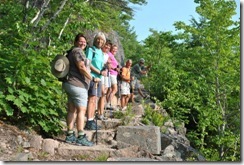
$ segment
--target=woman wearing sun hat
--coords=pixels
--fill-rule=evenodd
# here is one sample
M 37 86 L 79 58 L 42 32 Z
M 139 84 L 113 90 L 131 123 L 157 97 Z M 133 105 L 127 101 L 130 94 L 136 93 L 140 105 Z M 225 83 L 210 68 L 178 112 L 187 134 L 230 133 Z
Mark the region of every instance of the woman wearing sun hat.
M 92 146 L 93 144 L 92 142 L 87 140 L 86 134 L 84 133 L 84 129 L 85 115 L 87 106 L 88 92 L 89 85 L 92 78 L 90 74 L 89 64 L 89 60 L 88 60 L 83 52 L 86 46 L 86 37 L 82 34 L 77 34 L 74 41 L 74 46 L 69 52 L 68 57 L 70 64 L 68 76 L 67 80 L 63 84 L 63 88 L 68 96 L 68 104 L 67 125 L 68 129 L 67 134 L 65 141 L 69 143 L 76 143 L 77 145 L 88 146 Z M 76 138 L 74 130 L 74 125 L 75 121 L 78 133 L 78 137 Z

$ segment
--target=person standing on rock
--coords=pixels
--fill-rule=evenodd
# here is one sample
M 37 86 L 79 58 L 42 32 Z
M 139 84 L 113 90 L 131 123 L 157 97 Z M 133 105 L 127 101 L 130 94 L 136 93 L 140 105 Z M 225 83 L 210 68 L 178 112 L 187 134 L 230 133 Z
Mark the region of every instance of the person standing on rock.
M 108 52 L 110 51 L 112 44 L 112 42 L 110 40 L 106 39 L 106 43 L 102 48 L 102 49 L 104 56 L 104 68 L 107 69 L 108 73 L 106 76 L 102 76 L 101 80 L 102 84 L 101 88 L 102 94 L 98 101 L 98 119 L 101 120 L 107 120 L 107 119 L 104 115 L 104 109 L 106 100 L 106 96 L 108 89 L 110 86 L 111 85 L 109 79 L 109 71 L 111 68 L 111 61 L 109 57 Z
M 107 97 L 106 95 L 107 103 L 109 103 L 110 103 L 111 106 L 111 101 L 113 100 L 113 99 L 118 90 L 117 83 L 118 83 L 117 81 L 117 77 L 119 70 L 120 72 L 119 64 L 116 59 L 115 56 L 118 50 L 118 46 L 114 44 L 113 44 L 109 53 L 108 53 L 111 60 L 111 69 L 109 71 L 110 76 L 111 86 L 108 90 Z M 107 104 L 107 108 L 111 109 L 112 108 L 113 110 L 113 107 L 111 107 Z
M 121 77 L 121 105 L 122 111 L 126 110 L 130 95 L 130 79 L 131 81 L 130 71 L 132 63 L 132 60 L 130 59 L 126 61 L 126 64 L 123 68 L 122 66 Z
M 140 79 L 147 74 L 151 66 L 152 65 L 150 65 L 146 67 L 144 66 L 145 60 L 142 58 L 141 58 L 138 63 L 133 66 L 131 70 L 131 73 L 134 78 L 134 80 L 132 82 L 133 85 L 135 90 L 138 90 L 138 93 L 142 96 L 140 97 L 147 98 L 147 95 L 144 95 L 142 91 L 141 92 L 141 88 Z M 131 99 L 133 103 L 134 101 L 134 97 L 132 93 L 132 97 Z
M 85 128 L 87 130 L 95 130 L 100 129 L 99 127 L 94 120 L 95 116 L 96 107 L 97 103 L 97 99 L 102 96 L 101 87 L 102 85 L 101 80 L 102 76 L 107 76 L 107 70 L 103 70 L 104 64 L 104 56 L 101 48 L 105 45 L 106 41 L 106 39 L 104 33 L 100 32 L 98 32 L 95 36 L 93 42 L 93 46 L 88 49 L 86 53 L 87 57 L 91 62 L 90 69 L 91 69 L 92 81 L 90 82 L 90 86 L 88 92 L 88 103 L 87 120 Z
M 87 44 L 85 36 L 82 34 L 77 34 L 74 41 L 74 47 L 69 52 L 68 57 L 70 65 L 69 71 L 69 75 L 67 80 L 63 82 L 62 86 L 66 93 L 67 93 L 68 99 L 67 128 L 68 126 L 67 135 L 65 141 L 68 143 L 75 143 L 78 145 L 87 146 L 91 146 L 94 144 L 90 141 L 88 141 L 86 135 L 83 130 L 84 129 L 85 115 L 87 106 L 88 90 L 91 79 L 92 81 L 92 76 L 90 75 L 89 62 L 85 55 L 83 50 L 84 50 Z M 78 137 L 76 138 L 74 127 L 75 121 L 78 133 Z

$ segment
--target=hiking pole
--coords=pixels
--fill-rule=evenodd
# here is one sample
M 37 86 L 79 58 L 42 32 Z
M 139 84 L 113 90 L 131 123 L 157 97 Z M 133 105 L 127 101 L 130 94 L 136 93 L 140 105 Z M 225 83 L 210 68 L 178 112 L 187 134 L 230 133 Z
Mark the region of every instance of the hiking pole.
M 118 94 L 117 107 L 119 107 L 119 105 L 121 98 L 121 81 L 119 79 L 118 84 Z
M 94 84 L 95 82 L 95 90 L 96 94 L 95 99 L 96 97 L 95 102 L 95 106 L 96 104 L 95 108 L 95 112 L 96 124 L 96 146 L 97 144 L 97 140 L 98 142 L 97 137 L 97 126 L 98 128 L 97 121 L 98 115 L 97 102 L 97 90 L 98 84 L 95 80 Z
M 112 111 L 111 98 L 111 92 L 109 92 L 109 98 L 110 106 L 109 111 L 110 109 L 109 113 L 110 111 L 110 118 L 112 121 Z M 110 74 L 108 71 L 109 79 L 107 79 L 111 82 L 109 82 L 110 86 L 110 91 L 111 89 L 111 85 L 112 87 Z

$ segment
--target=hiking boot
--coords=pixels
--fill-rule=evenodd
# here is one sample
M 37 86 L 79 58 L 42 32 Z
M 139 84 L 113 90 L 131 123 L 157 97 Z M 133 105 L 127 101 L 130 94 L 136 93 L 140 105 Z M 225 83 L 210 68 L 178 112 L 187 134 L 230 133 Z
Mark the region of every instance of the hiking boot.
M 78 137 L 76 141 L 76 144 L 80 146 L 93 146 L 94 145 L 93 142 L 89 141 L 86 136 L 86 134 L 79 136 Z
M 65 141 L 65 142 L 70 143 L 75 143 L 76 141 L 76 139 L 75 132 L 71 133 L 73 134 L 67 134 Z
M 100 115 L 96 118 L 99 120 L 103 120 L 102 121 L 109 119 L 108 118 L 103 116 L 104 115 Z
M 84 129 L 89 130 L 97 130 L 95 129 L 99 130 L 100 128 L 101 127 L 97 126 L 94 120 L 90 121 L 87 121 Z

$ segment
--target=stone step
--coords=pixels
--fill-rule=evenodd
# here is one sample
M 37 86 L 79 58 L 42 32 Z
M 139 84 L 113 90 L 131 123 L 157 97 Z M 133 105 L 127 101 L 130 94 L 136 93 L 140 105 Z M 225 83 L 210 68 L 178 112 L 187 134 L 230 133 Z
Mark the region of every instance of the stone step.
M 102 131 L 103 129 L 106 130 L 111 129 L 115 129 L 119 126 L 123 124 L 122 123 L 120 119 L 111 118 L 107 118 L 109 119 L 103 121 L 99 120 L 97 120 L 98 125 L 101 126 Z
M 67 157 L 80 160 L 81 159 L 88 159 L 95 160 L 99 158 L 105 157 L 109 157 L 110 155 L 114 155 L 114 153 L 117 150 L 110 147 L 107 145 L 96 145 L 89 147 L 85 146 L 81 146 L 73 145 L 65 143 L 60 143 L 60 144 L 59 148 L 56 149 L 56 153 L 60 155 L 60 156 Z
M 117 145 L 117 142 L 115 141 L 116 131 L 115 129 L 112 129 L 108 130 L 98 130 L 97 132 L 94 130 L 91 131 L 85 130 L 86 136 L 87 134 L 87 139 L 90 141 L 94 142 L 95 144 L 114 145 L 112 146 Z

